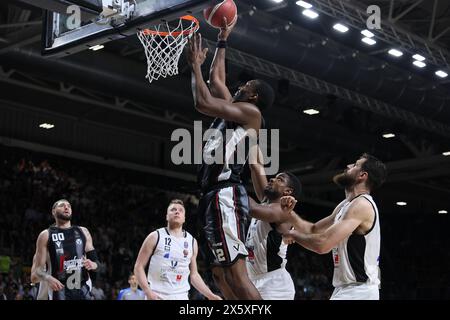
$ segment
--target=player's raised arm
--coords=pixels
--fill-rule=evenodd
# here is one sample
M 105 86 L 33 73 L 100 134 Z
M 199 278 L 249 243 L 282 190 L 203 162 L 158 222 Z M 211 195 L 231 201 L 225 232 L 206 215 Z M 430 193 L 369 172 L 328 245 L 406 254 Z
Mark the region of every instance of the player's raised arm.
M 217 98 L 221 98 L 231 102 L 232 96 L 229 90 L 226 85 L 225 53 L 227 45 L 227 40 L 233 28 L 236 23 L 237 19 L 233 22 L 233 24 L 229 26 L 228 25 L 226 17 L 224 17 L 223 26 L 220 30 L 218 37 L 218 41 L 216 45 L 216 49 L 214 57 L 210 69 L 210 87 L 212 95 Z
M 257 145 L 253 145 L 250 149 L 249 154 L 249 164 L 251 171 L 251 178 L 254 189 L 256 194 L 259 201 L 263 201 L 265 197 L 264 193 L 264 189 L 265 189 L 268 183 L 264 167 L 263 160 L 263 156 L 261 151 Z
M 235 122 L 242 125 L 250 125 L 259 130 L 261 123 L 261 114 L 257 107 L 250 101 L 256 101 L 258 97 L 257 92 L 252 92 L 249 83 L 241 87 L 240 91 L 248 93 L 247 102 L 233 102 L 223 99 L 213 97 L 203 78 L 201 67 L 205 59 L 207 50 L 202 48 L 202 41 L 201 34 L 196 34 L 189 40 L 188 49 L 188 60 L 192 70 L 192 90 L 194 99 L 195 107 L 199 112 L 212 117 L 216 117 Z

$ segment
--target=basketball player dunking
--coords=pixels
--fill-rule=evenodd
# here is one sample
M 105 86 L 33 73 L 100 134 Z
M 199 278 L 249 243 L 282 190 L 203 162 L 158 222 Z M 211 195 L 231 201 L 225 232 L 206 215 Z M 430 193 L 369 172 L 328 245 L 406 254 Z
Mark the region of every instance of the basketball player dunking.
M 333 180 L 337 185 L 345 189 L 346 198 L 336 207 L 331 215 L 315 223 L 308 222 L 295 215 L 291 215 L 295 230 L 289 231 L 282 236 L 286 242 L 295 241 L 306 248 L 320 254 L 328 253 L 332 250 L 334 266 L 333 285 L 335 289 L 331 297 L 334 300 L 378 300 L 380 279 L 379 272 L 380 230 L 378 209 L 370 193 L 375 189 L 383 184 L 386 178 L 386 167 L 380 160 L 368 154 L 364 154 L 353 164 L 349 165 L 345 171 L 335 176 Z
M 231 163 L 230 159 L 235 155 L 238 144 L 243 142 L 246 137 L 252 134 L 256 136 L 263 123 L 261 111 L 271 106 L 274 99 L 274 93 L 272 88 L 262 80 L 253 80 L 240 87 L 233 97 L 226 86 L 225 77 L 225 53 L 228 37 L 233 26 L 221 28 L 218 37 L 217 47 L 210 71 L 210 91 L 203 78 L 201 68 L 206 57 L 207 49 L 202 49 L 201 36 L 196 34 L 190 39 L 188 47 L 188 61 L 192 69 L 192 88 L 196 110 L 215 119 L 210 127 L 222 135 L 211 135 L 203 149 L 203 163 L 200 168 L 198 178 L 203 195 L 199 204 L 199 215 L 205 239 L 203 251 L 208 261 L 212 266 L 213 277 L 226 299 L 261 299 L 260 295 L 248 277 L 245 259 L 248 253 L 245 247 L 245 239 L 248 222 L 248 197 L 241 180 L 241 174 L 245 163 Z M 214 153 L 221 152 L 223 157 L 219 163 L 206 160 Z M 227 129 L 233 131 L 232 136 L 225 139 Z M 228 25 L 224 19 L 224 26 Z
M 52 213 L 56 224 L 41 232 L 37 239 L 36 250 L 33 260 L 31 279 L 33 283 L 41 282 L 39 297 L 40 299 L 61 300 L 92 300 L 90 280 L 88 271 L 95 271 L 98 266 L 98 260 L 96 252 L 93 246 L 92 238 L 88 230 L 84 227 L 71 225 L 72 211 L 70 203 L 66 199 L 62 199 L 55 202 L 52 208 Z M 42 288 L 48 288 L 48 292 L 42 292 Z M 45 270 L 46 264 L 48 272 Z

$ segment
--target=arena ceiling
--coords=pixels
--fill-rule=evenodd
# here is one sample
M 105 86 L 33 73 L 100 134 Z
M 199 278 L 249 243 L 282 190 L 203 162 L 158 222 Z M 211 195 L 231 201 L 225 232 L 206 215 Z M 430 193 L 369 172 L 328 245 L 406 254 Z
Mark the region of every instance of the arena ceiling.
M 363 152 L 370 152 L 387 162 L 390 173 L 388 184 L 380 192 L 383 207 L 394 212 L 405 210 L 436 214 L 439 209 L 450 209 L 450 158 L 441 154 L 450 150 L 450 81 L 436 76 L 433 71 L 440 69 L 450 72 L 450 1 L 439 0 L 427 1 L 317 0 L 311 2 L 320 15 L 314 22 L 301 15 L 302 9 L 292 0 L 277 4 L 270 0 L 238 0 L 239 20 L 229 41 L 227 68 L 230 88 L 255 76 L 269 81 L 277 91 L 275 106 L 265 116 L 268 128 L 280 128 L 281 170 L 289 169 L 300 176 L 305 186 L 304 202 L 330 208 L 342 195 L 330 182 L 330 177 Z M 135 37 L 110 42 L 101 50 L 95 52 L 88 50 L 59 59 L 42 57 L 40 51 L 42 28 L 42 10 L 17 1 L 1 1 L 0 6 L 0 86 L 1 137 L 30 142 L 45 146 L 116 159 L 148 169 L 150 173 L 168 174 L 190 184 L 194 180 L 195 168 L 191 166 L 175 166 L 168 161 L 171 148 L 170 135 L 174 129 L 183 127 L 191 130 L 194 120 L 209 120 L 194 110 L 190 88 L 190 73 L 182 56 L 179 76 L 159 80 L 150 84 L 145 79 L 145 58 L 140 44 Z M 377 45 L 372 48 L 361 43 L 360 31 L 364 26 L 367 5 L 379 5 L 382 16 L 382 29 L 376 31 Z M 217 32 L 202 21 L 200 30 L 212 52 Z M 427 67 L 422 69 L 412 66 L 410 55 L 415 51 L 426 57 Z M 52 132 L 39 129 L 35 121 L 45 120 L 57 122 Z M 338 34 L 332 27 L 335 22 L 346 23 L 351 30 L 345 34 Z M 394 46 L 405 53 L 400 60 L 388 55 L 387 51 Z M 302 112 L 310 107 L 319 110 L 319 114 L 311 116 Z M 407 201 L 407 210 L 394 205 L 398 201 Z M 382 138 L 385 133 L 395 133 L 395 138 Z M 213 57 L 211 52 L 206 66 Z

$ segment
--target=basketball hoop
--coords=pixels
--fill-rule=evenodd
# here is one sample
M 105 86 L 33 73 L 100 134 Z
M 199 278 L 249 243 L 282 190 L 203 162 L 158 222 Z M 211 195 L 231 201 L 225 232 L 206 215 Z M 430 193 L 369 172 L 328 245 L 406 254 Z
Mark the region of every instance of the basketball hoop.
M 198 20 L 194 16 L 185 15 L 180 18 L 176 27 L 171 26 L 165 21 L 151 29 L 145 29 L 137 31 L 137 35 L 144 48 L 147 61 L 147 73 L 146 78 L 151 82 L 162 77 L 172 76 L 178 74 L 178 62 L 182 52 L 190 36 L 198 30 L 199 26 Z

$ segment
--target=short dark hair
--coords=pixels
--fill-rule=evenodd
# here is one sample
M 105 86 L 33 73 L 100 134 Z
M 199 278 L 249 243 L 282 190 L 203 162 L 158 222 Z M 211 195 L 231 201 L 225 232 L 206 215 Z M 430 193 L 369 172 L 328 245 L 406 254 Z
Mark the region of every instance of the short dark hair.
M 130 278 L 134 276 L 135 276 L 134 272 L 131 272 L 129 275 L 128 280 L 132 279 Z
M 300 195 L 301 197 L 302 190 L 302 186 L 300 181 L 293 173 L 289 172 L 285 171 L 287 172 L 283 172 L 283 174 L 287 175 L 289 178 L 287 183 L 288 187 L 292 189 L 293 190 L 292 195 L 296 200 L 299 200 Z
M 370 190 L 374 190 L 379 187 L 385 182 L 387 175 L 387 170 L 385 164 L 381 161 L 375 157 L 367 153 L 363 153 L 360 158 L 365 159 L 361 167 L 362 170 L 368 173 L 368 177 L 367 184 Z
M 184 206 L 185 208 L 184 203 L 181 199 L 172 199 L 169 204 L 168 206 L 169 206 L 173 204 L 179 204 L 183 206 L 183 208 Z
M 256 103 L 257 107 L 262 111 L 267 109 L 271 107 L 273 103 L 275 98 L 275 94 L 273 89 L 266 81 L 259 79 L 255 79 L 254 82 L 255 85 L 254 88 L 255 91 L 258 96 Z
M 70 204 L 70 202 L 66 199 L 60 199 L 55 202 L 54 203 L 52 206 L 52 210 L 56 208 L 57 204 L 62 201 L 64 201 Z

